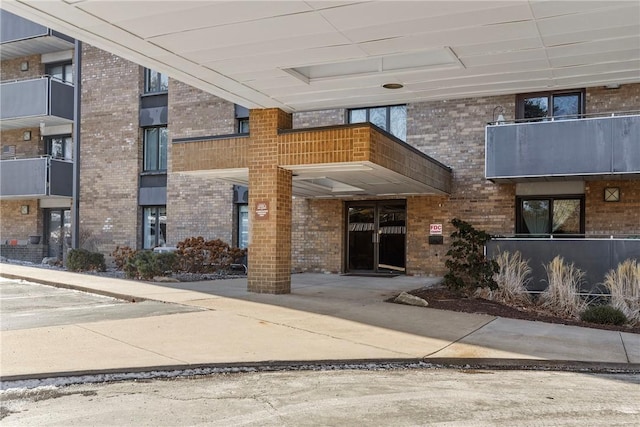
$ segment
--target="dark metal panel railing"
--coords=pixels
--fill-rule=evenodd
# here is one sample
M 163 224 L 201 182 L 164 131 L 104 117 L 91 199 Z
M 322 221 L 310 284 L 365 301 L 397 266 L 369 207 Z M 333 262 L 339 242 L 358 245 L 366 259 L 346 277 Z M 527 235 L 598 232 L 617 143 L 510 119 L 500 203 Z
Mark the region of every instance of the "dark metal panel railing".
M 59 196 L 71 198 L 73 170 L 73 162 L 65 160 L 55 159 L 45 156 L 37 158 L 2 160 L 0 170 L 0 197 L 5 198 Z
M 42 77 L 20 80 L 5 81 L 0 84 L 0 119 L 4 120 L 52 115 L 73 121 L 73 85 L 54 79 L 49 76 Z
M 589 293 L 600 293 L 605 292 L 602 283 L 608 271 L 614 269 L 627 259 L 637 259 L 640 263 L 640 236 L 636 238 L 555 238 L 495 238 L 487 242 L 487 256 L 492 257 L 505 250 L 511 253 L 518 251 L 522 254 L 523 259 L 528 260 L 529 266 L 532 270 L 532 279 L 529 287 L 529 291 L 543 291 L 547 286 L 547 276 L 544 266 L 557 256 L 561 256 L 566 263 L 572 263 L 585 273 L 582 291 Z
M 603 175 L 640 174 L 640 114 L 579 119 L 493 125 L 486 127 L 485 175 L 487 179 L 517 181 L 538 178 Z

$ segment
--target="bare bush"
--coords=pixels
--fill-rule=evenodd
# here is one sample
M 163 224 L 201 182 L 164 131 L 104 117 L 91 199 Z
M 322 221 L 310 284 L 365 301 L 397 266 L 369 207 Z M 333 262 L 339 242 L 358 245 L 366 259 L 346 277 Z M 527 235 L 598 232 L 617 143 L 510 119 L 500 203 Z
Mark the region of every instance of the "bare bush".
M 203 237 L 199 236 L 185 239 L 177 244 L 177 251 L 179 270 L 188 273 L 209 273 L 228 268 L 231 264 L 235 263 L 241 258 L 246 255 L 246 249 L 232 248 L 226 243 L 219 239 L 211 240 L 205 240 Z
M 81 227 L 78 236 L 78 240 L 79 248 L 84 249 L 88 251 L 94 252 L 98 252 L 101 241 L 97 236 L 95 236 L 91 230 L 83 227 Z
M 548 277 L 548 287 L 541 295 L 541 307 L 557 315 L 578 318 L 589 304 L 579 294 L 581 285 L 586 274 L 572 264 L 565 264 L 563 257 L 557 256 L 549 263 L 544 266 Z
M 528 284 L 531 280 L 531 268 L 529 267 L 528 260 L 523 260 L 520 252 L 516 250 L 513 254 L 507 251 L 503 251 L 495 259 L 499 267 L 499 271 L 494 275 L 494 279 L 498 285 L 498 289 L 493 291 L 492 299 L 503 302 L 509 305 L 529 304 L 531 299 L 527 289 Z
M 615 270 L 610 270 L 605 277 L 604 284 L 609 290 L 611 294 L 611 305 L 623 312 L 631 324 L 640 324 L 640 264 L 636 260 L 628 259 L 619 264 Z

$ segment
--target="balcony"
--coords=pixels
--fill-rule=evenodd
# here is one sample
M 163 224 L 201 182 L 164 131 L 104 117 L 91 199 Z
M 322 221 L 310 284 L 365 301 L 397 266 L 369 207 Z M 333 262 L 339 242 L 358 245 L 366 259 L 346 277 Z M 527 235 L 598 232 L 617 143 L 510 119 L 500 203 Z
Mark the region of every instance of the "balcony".
M 2 61 L 9 59 L 38 54 L 63 51 L 74 48 L 74 40 L 69 37 L 38 24 L 4 10 L 0 10 L 0 42 L 2 46 L 0 52 Z
M 532 292 L 540 292 L 547 287 L 547 276 L 544 266 L 553 260 L 558 255 L 562 257 L 566 263 L 573 264 L 585 273 L 584 281 L 581 287 L 581 291 L 587 293 L 605 292 L 601 284 L 609 270 L 617 268 L 618 264 L 623 262 L 627 259 L 636 259 L 640 261 L 640 235 L 634 236 L 608 236 L 600 238 L 591 237 L 581 238 L 495 238 L 487 242 L 487 255 L 493 257 L 501 252 L 507 251 L 512 254 L 518 251 L 522 254 L 523 259 L 528 261 L 531 272 L 531 281 L 527 289 Z
M 27 199 L 57 197 L 71 197 L 73 182 L 73 161 L 55 159 L 48 157 L 22 159 L 2 160 L 0 164 L 0 199 Z
M 0 129 L 5 130 L 40 126 L 42 122 L 47 126 L 52 126 L 73 123 L 74 109 L 74 87 L 69 84 L 47 76 L 32 79 L 8 81 L 0 83 Z
M 634 113 L 580 119 L 547 121 L 490 125 L 486 127 L 485 175 L 487 179 L 496 182 L 507 182 L 547 181 L 575 179 L 636 179 L 640 177 L 640 115 Z

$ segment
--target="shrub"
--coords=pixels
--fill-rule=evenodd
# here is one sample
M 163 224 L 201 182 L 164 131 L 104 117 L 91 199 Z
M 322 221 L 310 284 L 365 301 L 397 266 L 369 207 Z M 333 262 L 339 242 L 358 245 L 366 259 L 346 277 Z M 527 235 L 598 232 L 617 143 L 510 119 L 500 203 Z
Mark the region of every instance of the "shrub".
M 444 277 L 444 283 L 450 290 L 460 293 L 471 294 L 476 287 L 487 287 L 494 290 L 498 287 L 493 277 L 498 271 L 498 264 L 493 260 L 486 259 L 484 252 L 484 244 L 492 237 L 485 232 L 477 230 L 467 222 L 454 218 L 451 222 L 457 230 L 451 234 L 452 240 L 451 247 L 447 253 L 448 260 L 444 263 L 449 270 Z
M 548 287 L 541 295 L 541 303 L 542 307 L 557 315 L 577 318 L 582 311 L 586 308 L 588 304 L 579 294 L 581 284 L 584 278 L 584 272 L 575 267 L 573 263 L 569 264 L 565 264 L 564 259 L 557 255 L 550 263 L 544 266 L 548 277 Z
M 174 253 L 156 253 L 152 251 L 144 250 L 146 251 L 138 251 L 135 256 L 129 259 L 124 269 L 128 278 L 136 278 L 144 280 L 150 280 L 157 276 L 163 276 L 171 274 L 177 264 L 177 255 Z
M 628 259 L 617 266 L 617 269 L 609 271 L 605 276 L 604 285 L 608 288 L 611 295 L 611 305 L 621 311 L 628 319 L 632 324 L 640 324 L 640 264 L 636 260 Z
M 137 251 L 127 246 L 119 247 L 121 246 L 116 246 L 116 248 L 110 255 L 114 257 L 114 261 L 115 265 L 118 270 L 123 270 L 129 261 L 133 259 L 136 255 Z
M 497 285 L 497 289 L 493 290 L 486 288 L 479 289 L 476 295 L 490 300 L 498 300 L 510 305 L 523 304 L 527 304 L 531 303 L 531 299 L 527 289 L 527 285 L 531 280 L 531 270 L 527 260 L 523 260 L 520 252 L 516 251 L 512 254 L 507 251 L 503 251 L 495 259 L 498 265 L 499 271 L 494 275 L 494 279 Z
M 105 259 L 103 254 L 89 251 L 84 249 L 73 249 L 69 251 L 67 258 L 67 269 L 71 271 L 106 271 Z
M 586 322 L 609 325 L 622 325 L 628 322 L 627 317 L 621 310 L 610 305 L 600 305 L 589 307 L 582 312 L 581 319 Z
M 226 243 L 219 239 L 206 241 L 203 237 L 192 237 L 178 243 L 176 253 L 178 258 L 179 270 L 190 273 L 210 273 L 222 269 L 226 269 L 230 265 L 236 262 L 246 254 L 246 250 L 237 248 L 232 248 Z

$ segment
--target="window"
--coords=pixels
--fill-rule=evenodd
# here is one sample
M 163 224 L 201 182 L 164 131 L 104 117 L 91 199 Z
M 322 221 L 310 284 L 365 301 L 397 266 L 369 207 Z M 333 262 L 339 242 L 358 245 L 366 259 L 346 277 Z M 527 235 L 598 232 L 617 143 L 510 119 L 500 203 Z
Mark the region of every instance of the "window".
M 348 123 L 357 123 L 370 122 L 380 128 L 390 133 L 401 140 L 406 141 L 406 106 L 402 105 L 398 106 L 394 106 L 354 109 L 348 111 Z
M 550 235 L 561 237 L 563 235 L 584 235 L 584 196 L 561 196 L 547 197 L 541 196 L 531 197 L 517 197 L 516 228 L 516 233 L 520 234 L 543 237 Z
M 156 127 L 152 128 L 144 128 L 144 171 L 166 171 L 167 167 L 167 127 Z
M 238 133 L 249 133 L 249 119 L 247 118 L 243 118 L 241 119 L 237 119 L 238 127 Z
M 584 112 L 584 91 L 572 91 L 568 92 L 548 92 L 518 95 L 517 100 L 517 118 L 529 121 L 542 121 L 551 118 L 555 120 L 578 119 Z
M 151 249 L 155 247 L 166 245 L 166 206 L 153 206 L 149 207 L 145 207 L 143 211 L 143 249 Z
M 54 136 L 46 137 L 45 142 L 46 146 L 45 148 L 48 155 L 54 158 L 60 159 L 71 160 L 73 157 L 72 153 L 73 147 L 72 140 L 71 136 Z
M 69 83 L 73 83 L 73 66 L 71 62 L 67 62 L 63 63 L 47 64 L 46 66 L 45 73 L 55 79 L 65 82 Z
M 238 241 L 238 248 L 244 249 L 248 247 L 249 231 L 249 212 L 247 204 L 238 204 L 238 227 L 237 231 Z
M 168 76 L 153 70 L 147 69 L 145 67 L 145 73 L 144 92 L 147 93 L 165 92 L 168 91 Z
M 237 133 L 249 133 L 249 118 L 250 114 L 248 109 L 237 104 L 234 104 L 234 115 L 236 120 L 237 126 Z

